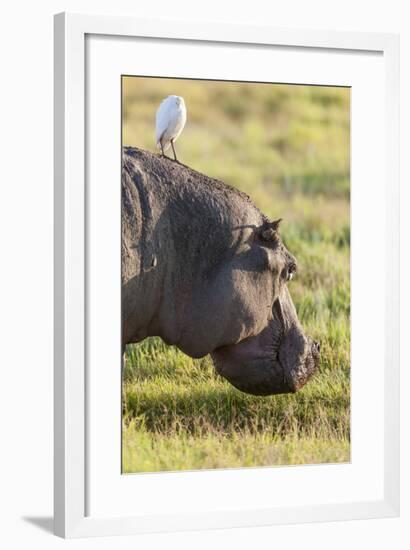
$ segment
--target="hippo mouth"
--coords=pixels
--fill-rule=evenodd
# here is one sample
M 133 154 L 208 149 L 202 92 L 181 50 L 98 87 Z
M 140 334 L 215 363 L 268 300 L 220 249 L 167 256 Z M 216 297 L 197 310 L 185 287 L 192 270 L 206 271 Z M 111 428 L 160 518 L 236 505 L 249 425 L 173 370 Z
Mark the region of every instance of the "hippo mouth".
M 211 355 L 217 372 L 238 389 L 246 393 L 262 396 L 284 393 L 294 393 L 306 384 L 318 367 L 320 346 L 305 335 L 299 323 L 293 318 L 291 324 L 280 304 L 276 304 L 273 309 L 273 318 L 262 332 L 255 336 L 250 337 L 238 343 L 216 349 Z

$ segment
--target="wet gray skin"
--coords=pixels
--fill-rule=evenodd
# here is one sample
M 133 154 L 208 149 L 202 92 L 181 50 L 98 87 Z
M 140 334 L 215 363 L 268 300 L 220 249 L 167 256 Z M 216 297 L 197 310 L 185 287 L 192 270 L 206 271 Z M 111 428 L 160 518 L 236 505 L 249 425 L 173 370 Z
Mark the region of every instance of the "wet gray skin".
M 270 221 L 256 207 L 247 195 L 219 181 L 210 178 L 174 161 L 135 148 L 124 148 L 122 180 L 122 293 L 123 345 L 140 341 L 149 336 L 160 336 L 166 343 L 176 346 L 188 355 L 195 358 L 211 354 L 217 372 L 242 391 L 258 395 L 266 395 L 296 391 L 306 383 L 317 368 L 320 347 L 306 336 L 299 322 L 288 288 L 288 283 L 296 271 L 296 260 L 283 244 L 279 232 L 279 221 Z

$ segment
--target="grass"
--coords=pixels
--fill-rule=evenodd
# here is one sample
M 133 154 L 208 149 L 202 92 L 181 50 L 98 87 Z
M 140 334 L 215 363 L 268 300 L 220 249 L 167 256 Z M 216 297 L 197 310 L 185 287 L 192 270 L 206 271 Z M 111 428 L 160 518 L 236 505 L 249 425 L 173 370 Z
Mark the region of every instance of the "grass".
M 330 463 L 345 461 L 349 455 L 349 444 L 348 440 L 335 439 L 331 441 L 314 437 L 301 439 L 296 436 L 289 436 L 285 439 L 273 438 L 268 434 L 252 434 L 234 433 L 231 438 L 209 435 L 199 438 L 184 434 L 165 437 L 161 435 L 153 435 L 148 432 L 131 429 L 124 434 L 123 454 L 125 466 L 124 473 L 132 473 L 150 471 L 176 471 L 186 469 L 189 463 L 193 469 L 205 469 L 305 464 L 318 463 L 317 456 L 321 455 L 321 462 Z
M 183 81 L 126 77 L 123 81 L 123 143 L 153 150 L 155 110 L 163 97 L 172 93 L 184 96 L 188 110 L 188 124 L 177 144 L 177 153 L 184 164 L 243 189 L 268 216 L 284 218 L 281 231 L 285 243 L 298 260 L 299 274 L 289 285 L 301 321 L 308 335 L 322 343 L 319 372 L 298 394 L 257 398 L 241 393 L 216 374 L 209 358 L 193 360 L 157 338 L 150 338 L 135 346 L 128 346 L 123 379 L 123 470 L 128 473 L 149 471 L 342 462 L 350 460 L 350 283 L 349 126 L 350 94 L 348 89 L 323 87 Z

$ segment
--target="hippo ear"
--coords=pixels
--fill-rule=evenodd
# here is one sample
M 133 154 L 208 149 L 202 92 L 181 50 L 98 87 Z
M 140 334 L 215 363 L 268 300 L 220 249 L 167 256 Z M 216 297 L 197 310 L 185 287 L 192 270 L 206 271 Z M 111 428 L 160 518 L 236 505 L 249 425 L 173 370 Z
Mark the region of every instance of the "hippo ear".
M 271 223 L 271 227 L 276 231 L 279 227 L 280 223 L 282 222 L 282 218 L 278 218 L 280 219 L 275 220 Z
M 265 224 L 262 228 L 260 234 L 262 238 L 263 239 L 267 241 L 271 241 L 275 239 L 276 233 L 280 223 L 283 219 L 279 219 L 272 222 Z

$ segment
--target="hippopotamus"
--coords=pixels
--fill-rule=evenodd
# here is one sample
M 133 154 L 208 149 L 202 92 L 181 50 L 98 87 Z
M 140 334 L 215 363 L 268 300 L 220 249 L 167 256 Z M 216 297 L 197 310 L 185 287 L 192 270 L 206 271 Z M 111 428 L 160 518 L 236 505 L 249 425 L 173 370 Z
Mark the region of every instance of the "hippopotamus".
M 297 391 L 308 381 L 317 368 L 319 359 L 319 344 L 306 336 L 300 323 L 288 289 L 288 283 L 297 270 L 296 258 L 286 249 L 279 232 L 280 220 L 269 220 L 244 192 L 172 160 L 137 148 L 123 147 L 122 154 L 122 336 L 123 350 L 128 343 L 137 343 L 150 336 L 159 336 L 165 343 L 175 346 L 192 358 L 200 358 L 210 354 L 216 371 L 238 389 L 246 393 L 263 396 Z

